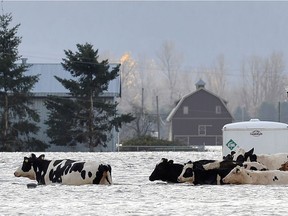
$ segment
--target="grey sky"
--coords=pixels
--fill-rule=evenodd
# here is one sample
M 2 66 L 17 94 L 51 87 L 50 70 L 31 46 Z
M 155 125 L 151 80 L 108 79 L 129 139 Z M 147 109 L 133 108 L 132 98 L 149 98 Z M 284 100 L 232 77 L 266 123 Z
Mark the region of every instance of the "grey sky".
M 218 55 L 223 54 L 230 69 L 235 71 L 239 70 L 242 59 L 254 55 L 266 57 L 274 52 L 282 52 L 287 63 L 288 39 L 288 2 L 282 1 L 278 2 L 218 1 L 182 1 L 170 1 L 166 2 L 160 1 L 139 2 L 127 1 L 123 2 L 119 1 L 81 1 L 77 2 L 57 1 L 42 2 L 30 1 L 3 1 L 2 5 L 5 13 L 12 13 L 14 23 L 21 23 L 18 35 L 23 37 L 19 50 L 20 54 L 24 57 L 28 57 L 30 63 L 51 62 L 59 63 L 64 56 L 64 49 L 75 49 L 76 44 L 88 42 L 93 44 L 101 52 L 110 52 L 119 59 L 126 52 L 130 52 L 133 56 L 144 55 L 148 58 L 155 58 L 155 53 L 165 40 L 173 41 L 179 51 L 183 53 L 186 67 L 193 68 L 212 65 L 216 60 Z

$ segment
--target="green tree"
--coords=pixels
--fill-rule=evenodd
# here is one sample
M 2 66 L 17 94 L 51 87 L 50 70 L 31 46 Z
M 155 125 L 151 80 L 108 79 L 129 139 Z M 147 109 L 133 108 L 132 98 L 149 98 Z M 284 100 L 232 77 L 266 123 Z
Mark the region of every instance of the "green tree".
M 76 44 L 78 50 L 75 53 L 70 50 L 64 50 L 66 56 L 63 60 L 62 66 L 72 75 L 71 79 L 64 79 L 54 76 L 65 88 L 69 90 L 71 97 L 67 98 L 50 97 L 46 102 L 46 106 L 50 113 L 47 121 L 48 127 L 47 134 L 51 139 L 51 143 L 58 145 L 74 145 L 78 143 L 88 144 L 90 151 L 93 151 L 95 146 L 102 145 L 105 147 L 110 138 L 109 133 L 114 127 L 118 131 L 122 124 L 131 122 L 134 118 L 130 113 L 126 114 L 119 114 L 117 110 L 118 103 L 106 99 L 101 96 L 103 92 L 108 90 L 109 82 L 115 79 L 119 74 L 120 65 L 117 65 L 110 69 L 111 66 L 107 60 L 99 61 L 98 50 L 94 50 L 91 44 L 86 43 L 85 45 Z
M 12 14 L 5 14 L 0 16 L 0 129 L 0 149 L 4 151 L 18 151 L 29 150 L 27 151 L 44 150 L 47 146 L 47 145 L 33 137 L 39 130 L 35 123 L 39 121 L 39 116 L 37 112 L 31 108 L 31 90 L 36 82 L 38 81 L 38 76 L 25 76 L 25 73 L 30 65 L 24 64 L 16 64 L 16 61 L 20 60 L 21 56 L 18 53 L 18 48 L 22 38 L 16 35 L 20 24 L 10 28 L 10 24 L 12 21 Z

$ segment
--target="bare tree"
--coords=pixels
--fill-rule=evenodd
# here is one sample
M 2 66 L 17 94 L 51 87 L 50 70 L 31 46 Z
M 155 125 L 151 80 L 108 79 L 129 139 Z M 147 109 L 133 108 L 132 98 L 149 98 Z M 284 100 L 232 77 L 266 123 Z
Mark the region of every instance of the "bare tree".
M 263 64 L 264 64 L 264 70 L 263 72 L 264 74 L 262 82 L 263 89 L 264 95 L 264 100 L 273 104 L 277 103 L 280 99 L 281 101 L 281 96 L 283 96 L 285 83 L 284 82 L 284 71 L 285 67 L 282 53 L 274 53 L 269 57 L 267 58 Z
M 219 55 L 217 59 L 216 64 L 209 69 L 208 69 L 204 72 L 205 76 L 205 80 L 211 91 L 220 96 L 223 96 L 225 93 L 226 84 L 227 80 L 227 72 L 224 55 Z
M 147 135 L 150 135 L 156 122 L 156 116 L 150 113 L 146 110 L 145 109 L 143 113 L 142 111 L 142 107 L 141 107 L 137 105 L 133 105 L 132 110 L 133 115 L 135 118 L 135 120 L 134 121 L 130 123 L 125 125 L 123 128 L 124 131 L 129 131 L 129 133 L 126 132 L 121 134 L 121 139 L 125 139 L 128 137 L 139 137 Z
M 165 76 L 168 82 L 168 89 L 170 92 L 169 100 L 170 98 L 170 104 L 172 104 L 177 96 L 176 89 L 180 71 L 181 69 L 183 59 L 182 54 L 177 51 L 175 46 L 173 42 L 169 41 L 165 41 L 160 48 L 161 49 L 157 52 L 158 62 L 161 70 Z
M 242 102 L 248 110 L 251 116 L 253 117 L 257 116 L 257 111 L 263 102 L 275 103 L 283 98 L 284 89 L 284 80 L 286 80 L 284 76 L 284 67 L 283 55 L 279 53 L 274 53 L 267 58 L 263 58 L 256 56 L 252 56 L 247 60 L 243 62 L 242 67 L 242 83 L 241 98 Z

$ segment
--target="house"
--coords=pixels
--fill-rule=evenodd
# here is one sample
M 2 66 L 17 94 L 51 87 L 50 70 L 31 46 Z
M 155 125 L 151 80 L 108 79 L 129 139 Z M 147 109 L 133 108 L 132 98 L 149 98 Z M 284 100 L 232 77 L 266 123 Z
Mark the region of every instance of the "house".
M 45 106 L 44 103 L 48 95 L 60 96 L 65 97 L 69 97 L 69 91 L 62 86 L 55 78 L 54 76 L 67 79 L 73 79 L 69 72 L 65 71 L 60 63 L 49 63 L 47 64 L 28 64 L 32 66 L 27 69 L 26 75 L 40 75 L 39 80 L 35 85 L 32 91 L 33 95 L 33 108 L 37 111 L 40 116 L 40 121 L 38 125 L 40 129 L 36 137 L 38 139 L 47 143 L 49 143 L 50 140 L 46 133 L 47 126 L 44 122 L 48 119 L 48 111 Z M 113 102 L 115 101 L 117 97 L 120 97 L 120 90 L 121 86 L 120 83 L 120 77 L 118 76 L 117 78 L 111 81 L 108 87 L 108 91 L 104 92 L 101 96 L 102 97 Z M 101 146 L 96 146 L 95 151 L 116 151 L 116 144 L 118 141 L 118 133 L 114 130 L 110 133 L 112 133 L 112 138 L 105 148 Z M 84 145 L 75 146 L 68 149 L 68 147 L 58 146 L 51 145 L 51 147 L 46 151 L 89 151 L 89 148 L 84 147 Z
M 177 103 L 176 107 L 172 110 L 166 120 L 170 123 L 169 139 L 172 141 L 176 141 L 184 145 L 192 146 L 213 145 L 222 145 L 222 129 L 225 124 L 232 122 L 233 118 L 226 106 L 227 102 L 221 98 L 206 89 L 205 88 L 205 82 L 200 79 L 196 84 L 196 91 L 186 95 Z

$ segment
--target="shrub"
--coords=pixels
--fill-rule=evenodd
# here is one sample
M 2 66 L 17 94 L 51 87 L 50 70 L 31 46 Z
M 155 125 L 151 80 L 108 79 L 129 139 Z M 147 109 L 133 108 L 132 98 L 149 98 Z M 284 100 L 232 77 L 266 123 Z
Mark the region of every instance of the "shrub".
M 160 139 L 154 137 L 148 136 L 142 136 L 140 137 L 134 138 L 123 142 L 122 145 L 125 146 L 157 146 L 161 145 L 166 146 L 173 146 L 178 144 L 176 143 L 171 141 Z

